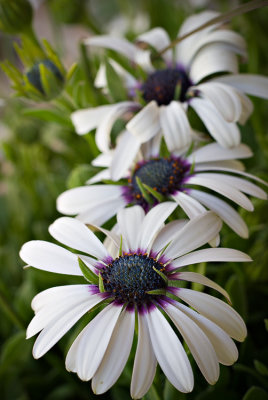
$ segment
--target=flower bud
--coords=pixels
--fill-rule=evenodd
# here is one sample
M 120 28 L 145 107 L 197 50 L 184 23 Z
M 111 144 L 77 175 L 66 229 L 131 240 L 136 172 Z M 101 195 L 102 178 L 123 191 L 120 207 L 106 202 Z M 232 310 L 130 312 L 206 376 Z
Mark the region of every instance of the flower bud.
M 0 0 L 0 30 L 4 31 L 4 32 L 12 34 L 19 33 L 26 31 L 31 25 L 33 12 L 31 4 L 26 0 Z

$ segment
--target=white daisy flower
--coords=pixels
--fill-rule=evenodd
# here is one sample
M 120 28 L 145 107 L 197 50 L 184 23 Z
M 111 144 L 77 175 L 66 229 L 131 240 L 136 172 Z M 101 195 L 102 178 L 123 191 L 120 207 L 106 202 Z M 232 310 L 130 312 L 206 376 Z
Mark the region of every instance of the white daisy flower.
M 101 36 L 91 37 L 85 40 L 86 44 L 92 47 L 103 47 L 117 52 L 126 57 L 131 62 L 137 76 L 138 67 L 144 70 L 142 79 L 135 77 L 114 61 L 110 62 L 124 80 L 128 91 L 129 99 L 115 104 L 105 105 L 94 108 L 75 111 L 72 115 L 72 121 L 78 134 L 85 134 L 96 128 L 96 143 L 101 151 L 108 151 L 110 144 L 110 131 L 115 121 L 120 117 L 124 116 L 129 121 L 125 127 L 142 143 L 147 141 L 159 133 L 164 136 L 167 146 L 170 151 L 189 145 L 192 140 L 191 129 L 187 114 L 188 109 L 192 108 L 203 122 L 211 136 L 222 146 L 230 148 L 236 146 L 240 143 L 240 133 L 236 122 L 245 123 L 253 109 L 252 103 L 245 93 L 268 99 L 268 79 L 264 77 L 255 75 L 238 73 L 238 65 L 237 54 L 246 57 L 246 47 L 243 38 L 236 33 L 216 23 L 192 35 L 178 43 L 173 51 L 169 50 L 163 54 L 163 69 L 156 69 L 151 62 L 151 51 L 147 49 L 142 49 L 140 45 L 145 44 L 159 52 L 170 44 L 170 40 L 165 30 L 157 27 L 137 37 L 137 44 L 131 43 L 125 39 L 107 36 Z M 219 14 L 212 11 L 206 11 L 188 18 L 184 23 L 178 33 L 179 37 L 191 31 Z M 105 65 L 102 65 L 96 78 L 96 86 L 107 89 L 107 83 Z
M 64 192 L 57 198 L 57 208 L 59 212 L 68 215 L 76 215 L 83 222 L 99 225 L 103 224 L 118 212 L 118 210 L 130 204 L 139 204 L 147 211 L 160 201 L 172 200 L 183 209 L 188 217 L 192 218 L 208 209 L 216 212 L 226 224 L 239 235 L 244 238 L 248 238 L 248 228 L 239 214 L 225 199 L 229 200 L 249 211 L 253 211 L 253 204 L 245 194 L 251 195 L 261 199 L 266 199 L 267 195 L 261 188 L 244 177 L 266 184 L 263 180 L 245 172 L 243 164 L 235 159 L 249 158 L 252 154 L 248 146 L 241 144 L 231 149 L 225 149 L 216 143 L 211 143 L 200 148 L 187 155 L 187 151 L 179 153 L 171 153 L 169 157 L 159 157 L 160 144 L 159 137 L 146 143 L 141 146 L 138 140 L 126 130 L 122 136 L 116 149 L 107 153 L 102 154 L 93 161 L 94 165 L 108 167 L 88 181 L 88 185 L 71 189 Z M 92 184 L 103 180 L 111 179 L 115 181 L 124 177 L 120 184 Z M 144 193 L 139 183 L 147 186 Z
M 135 399 L 141 399 L 153 383 L 157 362 L 169 380 L 179 391 L 190 392 L 193 388 L 193 375 L 190 363 L 180 340 L 163 313 L 171 320 L 186 342 L 204 377 L 212 385 L 219 378 L 219 363 L 230 365 L 237 361 L 238 353 L 232 338 L 242 342 L 246 335 L 246 326 L 237 312 L 223 301 L 208 294 L 183 287 L 180 282 L 198 282 L 216 290 L 229 299 L 225 290 L 205 276 L 192 272 L 181 272 L 181 267 L 201 262 L 236 261 L 245 262 L 251 259 L 245 254 L 236 250 L 225 248 L 206 248 L 194 251 L 217 235 L 221 227 L 221 220 L 211 211 L 190 221 L 174 221 L 164 226 L 164 222 L 174 210 L 176 204 L 168 202 L 156 206 L 146 215 L 140 205 L 121 210 L 118 215 L 118 235 L 107 232 L 114 242 L 116 253 L 112 255 L 97 237 L 80 221 L 67 217 L 60 218 L 51 225 L 49 231 L 54 238 L 65 245 L 90 256 L 75 254 L 58 245 L 43 241 L 32 241 L 24 244 L 19 255 L 30 266 L 51 272 L 73 275 L 84 275 L 91 283 L 50 288 L 37 295 L 31 303 L 36 314 L 27 328 L 27 338 L 39 333 L 33 348 L 34 358 L 41 357 L 86 313 L 98 305 L 104 306 L 81 332 L 70 347 L 66 360 L 66 369 L 75 372 L 84 381 L 92 380 L 92 390 L 99 395 L 108 390 L 118 379 L 129 357 L 134 334 L 135 313 L 138 317 L 138 340 L 131 382 L 131 396 Z

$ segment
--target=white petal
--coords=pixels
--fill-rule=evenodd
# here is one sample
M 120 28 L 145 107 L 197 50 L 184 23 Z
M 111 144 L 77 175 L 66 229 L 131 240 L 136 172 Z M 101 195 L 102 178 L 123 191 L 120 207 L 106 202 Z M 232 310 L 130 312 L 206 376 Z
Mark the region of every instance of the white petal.
M 165 202 L 157 205 L 150 210 L 146 215 L 142 223 L 139 247 L 144 250 L 149 250 L 152 243 L 157 234 L 165 220 L 167 219 L 177 206 L 175 202 Z
M 235 339 L 239 341 L 243 341 L 247 334 L 246 326 L 243 320 L 237 312 L 231 307 L 219 299 L 205 293 L 200 292 L 189 289 L 181 288 L 177 291 L 177 296 L 194 308 L 203 315 L 218 325 L 229 335 Z
M 81 222 L 73 218 L 67 217 L 61 217 L 54 222 L 49 228 L 49 232 L 55 239 L 69 247 L 90 254 L 95 257 L 101 260 L 109 255 L 103 244 L 101 242 L 94 234 L 94 233 Z
M 161 250 L 175 237 L 179 230 L 180 230 L 187 224 L 188 220 L 174 220 L 165 225 L 160 231 L 155 239 L 153 243 L 153 248 L 154 252 L 158 253 Z
M 157 157 L 159 156 L 161 143 L 162 135 L 159 133 L 153 137 L 148 141 L 142 144 L 141 146 L 141 150 L 143 157 L 143 159 L 148 159 L 152 157 Z
M 111 165 L 111 176 L 113 180 L 117 180 L 123 177 L 131 166 L 140 148 L 140 143 L 137 138 L 127 131 L 122 135 L 121 139 L 114 152 L 113 159 Z
M 33 299 L 31 305 L 32 308 L 35 312 L 36 313 L 42 309 L 46 305 L 51 303 L 52 304 L 58 301 L 58 299 L 64 298 L 65 296 L 69 295 L 69 294 L 74 296 L 75 297 L 77 293 L 81 293 L 81 291 L 86 291 L 91 294 L 90 286 L 89 284 L 88 284 L 83 285 L 79 284 L 77 285 L 70 285 L 54 287 L 45 290 L 37 294 Z
M 71 119 L 76 131 L 79 135 L 82 135 L 87 133 L 98 126 L 106 115 L 114 108 L 114 105 L 104 105 L 94 108 L 84 109 L 76 111 L 71 114 Z
M 195 184 L 206 187 L 217 192 L 222 195 L 228 198 L 249 211 L 253 211 L 253 206 L 250 200 L 242 193 L 234 187 L 224 182 L 224 180 L 218 180 L 211 178 L 201 176 L 204 175 L 200 173 L 195 176 L 190 177 L 187 182 L 189 184 Z
M 147 326 L 146 315 L 138 314 L 138 342 L 135 357 L 132 376 L 130 389 L 131 393 L 131 397 L 135 399 L 140 399 L 146 394 L 150 387 L 153 381 L 155 374 L 156 370 L 157 362 L 152 346 L 149 334 L 148 325 Z
M 88 311 L 97 304 L 104 299 L 99 295 L 89 296 L 89 297 L 67 311 L 60 317 L 56 313 L 56 316 L 43 330 L 39 335 L 34 345 L 33 350 L 33 354 L 34 358 L 39 358 L 45 354 L 50 348 L 54 346 L 69 329 Z
M 224 83 L 232 86 L 242 91 L 251 95 L 263 98 L 268 100 L 268 78 L 263 76 L 251 74 L 237 74 L 235 75 L 228 75 L 215 78 L 215 81 Z
M 149 103 L 130 120 L 126 126 L 127 130 L 133 134 L 139 141 L 140 143 L 144 143 L 150 139 L 158 133 L 160 129 L 159 114 L 159 107 L 155 101 L 152 101 Z
M 219 232 L 221 228 L 222 224 L 220 218 L 215 214 L 211 212 L 207 212 L 194 218 L 185 225 L 178 233 L 173 239 L 172 242 L 165 251 L 165 255 L 169 258 L 176 258 L 193 250 L 205 244 L 216 236 Z
M 136 53 L 140 51 L 137 46 L 136 46 L 125 39 L 121 38 L 113 37 L 106 35 L 99 35 L 101 36 L 96 36 L 90 37 L 84 40 L 85 45 L 87 45 L 97 47 L 101 47 L 113 50 L 120 53 L 124 56 L 133 61 L 135 61 Z
M 94 176 L 88 180 L 87 179 L 86 184 L 92 184 L 101 182 L 105 180 L 109 180 L 112 179 L 111 176 L 110 170 L 108 169 L 106 169 L 101 171 Z
M 157 308 L 149 311 L 146 317 L 149 329 L 153 349 L 159 364 L 164 373 L 175 388 L 180 391 L 186 393 L 192 391 L 194 382 L 193 381 L 193 376 L 192 369 L 184 349 L 177 336 L 165 318 Z
M 225 296 L 227 300 L 231 303 L 230 297 L 229 296 L 227 292 L 221 286 L 217 284 L 213 281 L 206 277 L 198 273 L 192 272 L 180 272 L 178 273 L 169 275 L 169 277 L 172 281 L 174 275 L 176 280 L 186 280 L 186 281 L 198 283 L 202 285 L 207 286 L 216 290 L 224 296 Z
M 225 365 L 231 365 L 237 360 L 238 356 L 238 352 L 236 347 L 232 339 L 217 325 L 208 319 L 186 306 L 177 302 L 173 302 L 174 306 L 178 308 L 194 321 L 205 333 L 212 344 L 216 352 L 219 362 Z
M 122 102 L 112 105 L 111 109 L 109 110 L 98 125 L 96 132 L 96 143 L 99 149 L 103 152 L 109 151 L 110 143 L 110 136 L 111 130 L 116 120 L 120 117 L 126 112 L 132 109 L 137 107 L 137 103 L 129 101 L 130 102 Z
M 65 191 L 57 199 L 57 210 L 62 213 L 68 215 L 83 214 L 78 218 L 84 222 L 100 225 L 116 213 L 118 209 L 124 206 L 126 202 L 123 197 L 121 186 L 117 185 L 93 185 L 91 186 L 86 186 L 78 187 Z M 107 219 L 106 218 L 107 213 Z
M 203 173 L 198 175 L 202 175 L 202 177 L 211 179 L 220 180 L 228 185 L 235 187 L 236 189 L 248 194 L 264 200 L 267 199 L 267 194 L 260 188 L 256 185 L 251 182 L 239 177 L 229 175 L 225 174 L 211 173 Z
M 238 171 L 236 172 L 243 171 L 244 171 L 245 167 L 243 163 L 237 160 L 222 160 L 224 161 L 219 161 L 204 163 L 198 163 L 195 167 L 195 172 L 204 171 L 214 170 L 221 171 L 226 171 L 226 169 L 234 169 Z
M 124 83 L 127 88 L 133 88 L 136 84 L 137 82 L 135 78 L 119 64 L 115 61 L 114 60 L 109 58 L 109 62 L 120 77 L 124 82 Z M 106 69 L 106 65 L 102 62 L 98 71 L 95 79 L 94 82 L 95 87 L 100 88 L 104 88 L 105 90 L 108 86 L 107 81 Z
M 119 317 L 110 340 L 108 347 L 99 367 L 92 380 L 92 389 L 94 393 L 101 394 L 105 392 L 116 382 L 122 371 L 128 359 L 131 348 L 134 332 L 135 316 L 135 312 L 122 311 L 121 315 Z
M 193 82 L 196 83 L 200 81 L 204 78 L 210 75 L 220 72 L 230 72 L 234 74 L 238 73 L 238 67 L 237 58 L 235 54 L 227 47 L 229 46 L 222 43 L 217 43 L 204 46 L 198 53 L 195 57 L 191 65 L 190 70 L 190 77 Z
M 185 255 L 173 261 L 172 262 L 172 268 L 179 268 L 188 265 L 204 262 L 247 262 L 252 261 L 250 257 L 246 254 L 240 251 L 234 249 L 224 248 L 208 248 L 206 249 L 198 250 Z
M 171 151 L 182 148 L 190 144 L 192 140 L 191 134 L 191 130 L 189 122 L 182 104 L 177 101 L 173 101 L 167 106 L 160 106 L 160 120 L 161 128 L 163 132 L 168 149 Z
M 107 152 L 99 154 L 96 158 L 92 160 L 92 165 L 98 167 L 110 167 L 111 163 L 113 158 L 114 150 L 110 150 Z
M 236 210 L 229 205 L 229 204 L 213 195 L 200 191 L 195 190 L 191 189 L 191 196 L 195 198 L 211 210 L 218 214 L 223 221 L 235 232 L 240 236 L 244 238 L 248 238 L 248 230 L 247 226 L 244 221 Z
M 84 301 L 88 299 L 92 296 L 89 289 L 89 285 L 76 285 L 75 291 L 71 285 L 69 291 L 65 290 L 64 292 L 60 290 L 48 297 L 45 297 L 45 302 L 41 303 L 39 299 L 39 304 L 42 304 L 38 311 L 31 321 L 27 328 L 26 337 L 27 339 L 33 336 L 44 328 L 49 325 L 51 321 L 59 318 L 71 309 Z
M 238 146 L 228 149 L 224 148 L 217 143 L 211 143 L 207 145 L 200 148 L 192 153 L 186 158 L 190 162 L 199 163 L 212 161 L 231 160 L 237 158 L 239 159 L 251 157 L 253 154 L 251 150 L 247 145 L 243 144 L 239 144 Z
M 201 91 L 201 97 L 207 98 L 214 104 L 218 111 L 227 122 L 236 122 L 239 120 L 242 113 L 242 107 L 240 99 L 236 91 L 229 86 L 216 82 L 208 82 L 196 86 L 196 89 Z
M 236 89 L 237 95 L 239 96 L 242 108 L 242 112 L 239 119 L 239 123 L 243 125 L 245 124 L 252 113 L 254 108 L 254 106 L 252 102 L 245 94 L 240 91 Z
M 26 263 L 35 268 L 43 270 L 50 272 L 58 273 L 70 275 L 83 275 L 79 267 L 77 255 L 55 244 L 44 241 L 40 241 L 36 240 L 25 243 L 22 247 L 20 251 L 20 256 Z
M 138 36 L 136 40 L 139 42 L 144 42 L 155 48 L 158 52 L 160 52 L 170 44 L 170 40 L 168 35 L 166 31 L 162 28 L 160 27 L 156 27 L 147 32 L 144 33 Z M 172 50 L 167 50 L 163 55 L 164 59 L 169 62 L 172 61 Z
M 177 61 L 181 63 L 185 66 L 189 65 L 190 61 L 194 54 L 196 50 L 196 44 L 201 38 L 206 37 L 208 32 L 216 27 L 215 23 L 214 25 L 208 27 L 196 33 L 191 35 L 187 38 L 181 41 L 176 47 L 176 57 Z M 206 11 L 201 13 L 193 15 L 187 18 L 182 25 L 177 36 L 180 37 L 190 32 L 198 27 L 202 25 L 211 19 L 219 15 L 219 13 L 212 11 Z
M 219 377 L 219 366 L 217 356 L 214 349 L 212 345 L 203 331 L 199 328 L 197 324 L 177 308 L 168 303 L 164 308 L 165 312 L 169 315 L 186 342 L 194 358 L 206 380 L 211 384 L 215 384 Z
M 227 148 L 232 147 L 239 145 L 240 139 L 240 133 L 238 127 L 233 123 L 226 122 L 218 111 L 214 104 L 210 100 L 198 98 L 191 99 L 190 105 L 192 106 L 198 115 L 205 125 L 212 137 L 217 140 L 220 145 Z
M 137 205 L 132 207 L 120 210 L 117 215 L 117 219 L 119 227 L 120 233 L 122 234 L 124 249 L 125 251 L 138 249 L 142 223 L 145 215 L 144 210 L 139 206 Z
M 190 219 L 195 217 L 206 212 L 206 209 L 197 201 L 187 194 L 182 192 L 177 192 L 177 193 L 172 196 L 172 197 L 180 206 L 186 214 Z
M 66 366 L 67 370 L 74 366 L 79 378 L 85 381 L 90 380 L 94 375 L 102 360 L 107 348 L 117 321 L 123 307 L 116 306 L 112 303 L 101 311 L 81 332 L 73 343 L 68 352 L 66 359 Z M 80 344 L 76 344 L 77 340 Z

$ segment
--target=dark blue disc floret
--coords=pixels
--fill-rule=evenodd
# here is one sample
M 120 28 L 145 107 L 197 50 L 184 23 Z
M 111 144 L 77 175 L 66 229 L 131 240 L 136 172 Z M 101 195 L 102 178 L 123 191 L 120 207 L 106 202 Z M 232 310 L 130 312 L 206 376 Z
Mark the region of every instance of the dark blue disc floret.
M 148 103 L 153 100 L 155 100 L 159 106 L 162 105 L 168 105 L 173 100 L 185 101 L 188 88 L 193 85 L 191 81 L 184 70 L 180 68 L 166 68 L 168 69 L 159 70 L 149 75 L 147 79 L 144 83 L 141 88 L 143 99 Z
M 132 202 L 140 205 L 147 211 L 149 205 L 141 192 L 136 179 L 138 177 L 142 183 L 147 185 L 157 192 L 166 197 L 178 191 L 182 190 L 182 186 L 190 170 L 190 164 L 181 158 L 172 156 L 168 158 L 155 158 L 148 161 L 137 164 L 133 174 L 129 181 L 129 197 L 132 197 Z M 151 194 L 152 203 L 156 203 L 156 201 Z
M 45 94 L 45 91 L 42 84 L 41 80 L 40 69 L 40 65 L 42 64 L 53 73 L 56 78 L 59 82 L 63 82 L 63 77 L 60 71 L 56 65 L 51 61 L 49 59 L 45 59 L 35 64 L 26 74 L 29 81 L 37 90 L 43 94 Z
M 141 306 L 150 302 L 152 295 L 148 294 L 148 291 L 165 288 L 166 284 L 164 280 L 153 268 L 164 273 L 165 267 L 162 263 L 151 257 L 146 254 L 138 253 L 131 253 L 120 256 L 114 260 L 101 271 L 101 276 L 103 280 L 104 289 L 112 294 L 116 301 L 133 305 Z

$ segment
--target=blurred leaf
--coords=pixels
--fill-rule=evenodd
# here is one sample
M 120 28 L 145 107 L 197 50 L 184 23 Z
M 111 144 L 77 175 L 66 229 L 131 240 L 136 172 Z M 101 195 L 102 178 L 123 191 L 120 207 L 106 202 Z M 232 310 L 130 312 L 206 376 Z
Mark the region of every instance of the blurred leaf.
M 99 170 L 99 169 L 91 165 L 83 164 L 74 168 L 70 174 L 67 181 L 67 186 L 69 189 L 72 188 L 85 185 L 86 181 L 95 175 Z
M 30 357 L 31 351 L 31 342 L 26 341 L 26 336 L 24 331 L 19 331 L 11 337 L 3 344 L 2 351 L 0 359 L 1 363 L 0 371 L 1 373 L 7 370 L 11 366 L 17 367 L 19 363 L 24 363 Z
M 233 274 L 228 280 L 226 285 L 226 289 L 230 296 L 232 303 L 233 306 L 244 319 L 246 318 L 247 308 L 246 296 L 245 291 L 245 287 L 243 281 L 235 274 Z
M 24 115 L 33 117 L 46 121 L 57 123 L 63 126 L 71 128 L 73 127 L 70 118 L 66 115 L 64 115 L 55 109 L 27 109 L 23 111 Z
M 262 389 L 262 388 L 254 386 L 252 386 L 247 392 L 243 398 L 242 400 L 268 400 L 268 396 L 267 392 Z
M 166 379 L 165 383 L 163 396 L 163 400 L 182 400 L 186 399 L 186 395 L 183 393 L 178 392 L 176 388 Z
M 106 75 L 108 87 L 114 101 L 116 102 L 123 101 L 127 99 L 127 93 L 121 79 L 118 74 L 112 66 L 107 60 L 105 63 L 106 71 Z
M 268 367 L 264 364 L 261 362 L 257 360 L 254 360 L 254 365 L 256 370 L 262 375 L 268 376 Z

